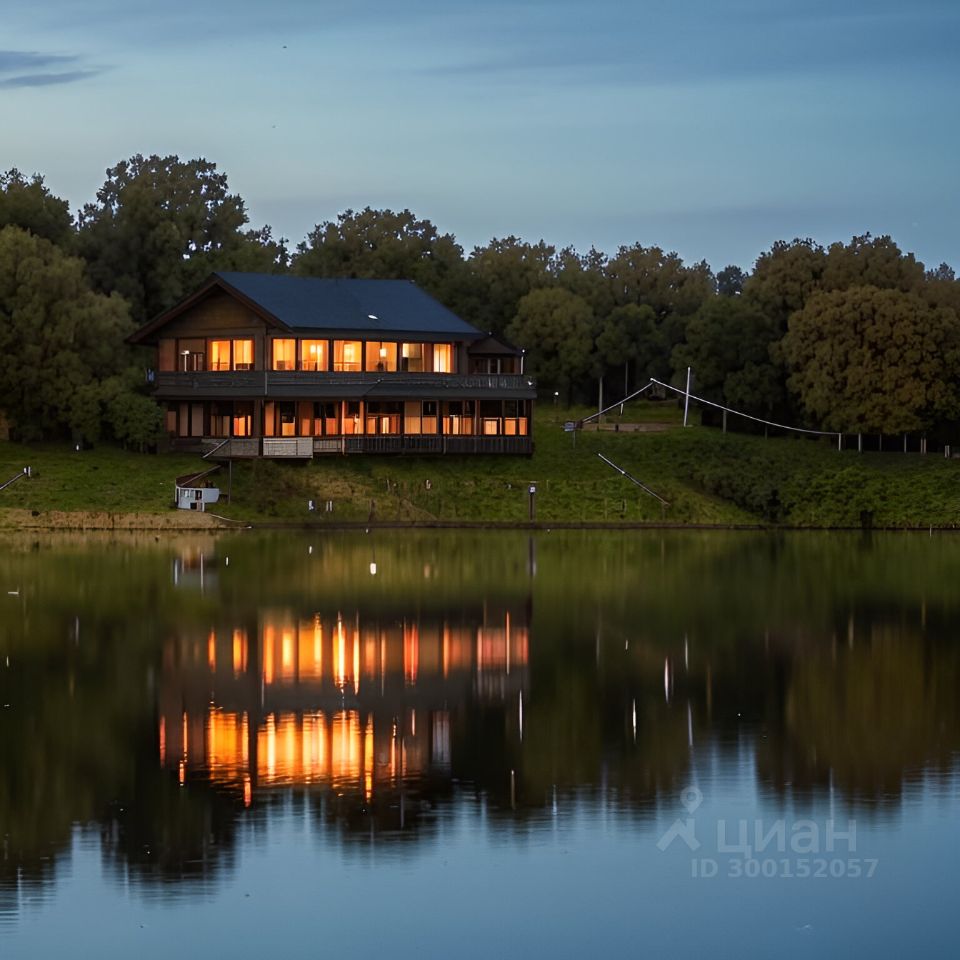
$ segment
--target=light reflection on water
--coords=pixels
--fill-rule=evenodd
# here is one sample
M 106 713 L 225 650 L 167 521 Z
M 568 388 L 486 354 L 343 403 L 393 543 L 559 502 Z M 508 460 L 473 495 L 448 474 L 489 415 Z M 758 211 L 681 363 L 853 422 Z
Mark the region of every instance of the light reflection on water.
M 397 535 L 231 538 L 192 541 L 11 543 L 0 557 L 0 581 L 23 585 L 0 621 L 2 718 L 0 937 L 4 957 L 51 955 L 72 944 L 81 954 L 167 956 L 188 937 L 194 954 L 314 956 L 321 924 L 325 946 L 361 955 L 451 951 L 467 956 L 634 948 L 639 936 L 654 955 L 804 956 L 872 946 L 879 956 L 910 942 L 904 912 L 925 923 L 921 939 L 934 951 L 948 942 L 951 852 L 960 849 L 960 654 L 954 635 L 960 544 L 943 539 L 691 534 Z M 795 876 L 806 847 L 843 875 Z M 770 875 L 738 876 L 745 836 Z M 871 878 L 851 876 L 864 860 L 878 863 Z M 826 835 L 835 829 L 848 838 L 826 852 Z

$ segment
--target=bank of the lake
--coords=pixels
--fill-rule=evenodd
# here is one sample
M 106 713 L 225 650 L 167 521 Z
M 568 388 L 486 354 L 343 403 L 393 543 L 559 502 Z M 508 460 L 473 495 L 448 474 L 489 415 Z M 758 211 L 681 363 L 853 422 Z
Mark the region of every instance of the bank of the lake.
M 529 520 L 529 486 L 536 484 L 536 521 L 543 524 L 780 526 L 803 527 L 952 528 L 960 525 L 960 466 L 938 455 L 841 452 L 828 440 L 744 436 L 699 426 L 681 428 L 663 407 L 634 414 L 634 420 L 651 420 L 661 429 L 564 433 L 565 410 L 545 409 L 538 417 L 535 454 L 530 458 L 464 457 L 334 457 L 304 463 L 236 462 L 231 472 L 232 502 L 220 502 L 214 512 L 228 523 L 341 525 L 354 523 L 475 524 L 526 524 Z M 173 478 L 204 467 L 199 457 L 179 454 L 139 455 L 104 446 L 79 452 L 64 446 L 25 446 L 4 442 L 0 446 L 0 483 L 29 465 L 33 474 L 0 492 L 0 526 L 8 528 L 199 528 L 224 522 L 172 509 Z M 601 452 L 669 502 L 667 507 L 603 463 Z M 229 481 L 225 467 L 218 482 L 225 492 Z

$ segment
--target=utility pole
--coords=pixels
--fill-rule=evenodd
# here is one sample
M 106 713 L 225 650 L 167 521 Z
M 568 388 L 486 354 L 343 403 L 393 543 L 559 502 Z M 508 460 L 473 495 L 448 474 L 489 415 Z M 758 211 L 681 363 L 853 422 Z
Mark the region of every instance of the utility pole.
M 690 394 L 691 378 L 691 369 L 688 365 L 687 371 L 684 409 L 683 426 L 688 427 L 688 415 Z

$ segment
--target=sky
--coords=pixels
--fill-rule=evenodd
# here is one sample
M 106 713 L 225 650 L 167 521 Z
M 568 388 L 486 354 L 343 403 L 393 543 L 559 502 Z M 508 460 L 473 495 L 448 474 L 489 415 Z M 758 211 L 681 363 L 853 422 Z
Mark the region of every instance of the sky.
M 43 173 L 50 189 L 76 208 L 93 199 L 109 166 L 136 153 L 204 157 L 228 175 L 230 190 L 244 197 L 253 227 L 267 224 L 296 244 L 314 226 L 351 207 L 408 208 L 455 236 L 466 249 L 506 235 L 614 253 L 621 244 L 658 245 L 689 260 L 747 267 L 776 240 L 810 236 L 824 244 L 864 233 L 888 234 L 930 266 L 946 261 L 960 270 L 958 157 L 960 141 L 960 4 L 955 0 L 237 0 L 4 0 L 0 42 L 0 168 Z

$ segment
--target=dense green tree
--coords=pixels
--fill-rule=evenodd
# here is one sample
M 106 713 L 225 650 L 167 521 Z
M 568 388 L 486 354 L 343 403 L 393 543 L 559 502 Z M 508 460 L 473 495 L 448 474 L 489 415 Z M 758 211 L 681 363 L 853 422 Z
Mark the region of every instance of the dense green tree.
M 316 226 L 298 247 L 293 262 L 294 273 L 307 276 L 385 279 L 408 279 L 446 303 L 449 290 L 456 284 L 463 267 L 463 252 L 453 235 L 440 233 L 431 221 L 418 219 L 410 210 L 376 210 L 368 207 L 357 212 L 348 210 L 338 215 L 336 221 L 326 221 Z
M 203 159 L 181 161 L 177 156 L 137 155 L 107 170 L 107 178 L 97 194 L 96 203 L 87 204 L 80 213 L 79 248 L 89 265 L 89 274 L 95 290 L 105 293 L 118 292 L 129 302 L 134 320 L 141 323 L 168 308 L 198 285 L 212 271 L 220 269 L 271 270 L 275 265 L 277 250 L 263 244 L 263 234 L 243 231 L 248 219 L 242 198 L 229 192 L 226 174 L 218 173 L 215 164 Z
M 655 331 L 646 344 L 657 347 L 656 356 L 647 358 L 645 366 L 650 374 L 659 378 L 669 376 L 671 351 L 683 338 L 686 322 L 701 306 L 715 295 L 715 278 L 705 261 L 687 266 L 676 253 L 666 253 L 658 247 L 645 247 L 638 245 L 620 247 L 616 256 L 607 263 L 605 271 L 614 302 L 618 307 L 632 304 L 649 307 L 655 314 Z
M 748 275 L 737 265 L 728 265 L 716 274 L 717 290 L 718 295 L 726 297 L 738 296 L 742 294 L 743 287 Z
M 568 290 L 588 302 L 596 317 L 606 317 L 616 308 L 613 292 L 606 276 L 607 258 L 603 253 L 595 248 L 591 248 L 586 254 L 581 254 L 572 247 L 567 247 L 560 251 L 555 257 L 551 268 L 558 286 Z
M 953 310 L 931 307 L 917 294 L 867 286 L 813 295 L 805 307 L 790 318 L 789 330 L 778 348 L 790 372 L 788 385 L 798 396 L 806 412 L 822 426 L 840 431 L 897 432 L 924 429 L 941 418 L 955 416 L 960 409 L 957 382 L 960 371 L 960 322 Z
M 54 436 L 71 429 L 81 430 L 89 437 L 99 436 L 102 383 L 122 371 L 130 358 L 121 345 L 133 328 L 126 303 L 119 297 L 98 295 L 90 289 L 81 260 L 68 256 L 55 245 L 16 227 L 0 229 L 0 407 L 14 423 L 20 436 L 25 439 Z
M 14 167 L 4 173 L 0 173 L 0 229 L 6 226 L 19 227 L 63 247 L 70 247 L 74 240 L 74 226 L 67 201 L 51 195 L 41 175 L 35 174 L 29 179 Z
M 521 299 L 516 316 L 505 332 L 511 341 L 527 350 L 527 371 L 538 378 L 538 387 L 550 390 L 559 390 L 568 403 L 574 393 L 584 394 L 586 382 L 596 375 L 592 351 L 594 318 L 589 306 L 583 299 L 565 290 L 555 288 L 534 290 Z
M 789 242 L 777 241 L 769 250 L 758 257 L 752 275 L 744 282 L 743 293 L 746 298 L 777 324 L 780 331 L 785 333 L 789 316 L 796 311 L 802 309 L 810 296 L 821 288 L 822 278 L 826 265 L 826 254 L 823 248 L 812 240 L 799 238 Z
M 952 267 L 942 262 L 936 269 L 927 271 L 923 288 L 923 294 L 928 302 L 935 307 L 947 307 L 953 310 L 960 316 L 960 281 L 956 277 Z
M 469 297 L 459 305 L 465 319 L 482 329 L 497 334 L 503 334 L 517 315 L 520 301 L 531 292 L 552 285 L 556 253 L 555 248 L 543 242 L 531 244 L 510 236 L 503 239 L 492 239 L 486 246 L 474 248 L 467 262 Z
M 615 304 L 620 305 L 631 303 L 650 306 L 661 321 L 670 316 L 686 317 L 693 314 L 715 292 L 715 280 L 709 267 L 705 261 L 686 266 L 677 253 L 665 253 L 660 247 L 647 247 L 638 244 L 631 246 L 620 246 L 616 256 L 607 262 L 606 271 Z
M 660 376 L 659 361 L 664 352 L 652 307 L 646 305 L 629 304 L 616 308 L 600 322 L 595 346 L 597 358 L 604 375 L 610 378 L 611 384 L 623 381 L 623 396 L 636 389 L 651 376 Z M 618 385 L 611 396 L 618 392 Z
M 831 244 L 827 252 L 821 284 L 823 290 L 842 290 L 857 286 L 871 286 L 883 289 L 894 289 L 906 292 L 917 290 L 924 281 L 924 266 L 915 260 L 913 254 L 904 254 L 890 236 L 873 237 L 868 233 L 861 236 L 855 236 L 846 244 L 838 242 Z
M 926 271 L 925 278 L 929 281 L 940 281 L 953 282 L 957 279 L 954 269 L 945 262 L 941 262 L 937 267 Z
M 774 321 L 742 298 L 718 297 L 708 302 L 687 323 L 684 342 L 675 347 L 672 356 L 673 367 L 679 376 L 690 366 L 695 373 L 698 392 L 707 398 L 753 415 L 768 417 L 783 399 L 784 391 L 779 371 L 770 356 L 770 346 L 781 337 Z

